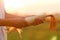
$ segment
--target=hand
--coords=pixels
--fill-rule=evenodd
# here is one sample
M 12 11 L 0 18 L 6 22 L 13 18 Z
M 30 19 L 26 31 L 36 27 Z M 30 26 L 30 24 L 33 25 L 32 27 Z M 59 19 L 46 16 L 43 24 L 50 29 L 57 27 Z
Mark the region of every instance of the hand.
M 38 25 L 45 22 L 44 21 L 44 20 L 38 17 L 30 24 L 33 25 Z

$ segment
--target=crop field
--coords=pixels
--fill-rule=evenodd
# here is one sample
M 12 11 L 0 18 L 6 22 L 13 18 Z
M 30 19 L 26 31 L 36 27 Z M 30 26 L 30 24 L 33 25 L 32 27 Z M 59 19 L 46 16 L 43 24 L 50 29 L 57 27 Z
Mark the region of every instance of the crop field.
M 50 33 L 49 24 L 49 22 L 47 22 L 40 24 L 41 25 L 27 27 L 28 28 L 23 28 L 22 36 L 22 40 L 51 40 L 51 39 L 54 35 L 51 31 Z M 20 39 L 19 35 L 17 31 L 13 31 L 15 32 L 8 33 L 8 40 L 21 40 L 21 37 Z M 60 22 L 58 22 L 56 28 L 57 26 L 57 34 L 54 34 L 57 35 L 57 40 L 60 40 Z

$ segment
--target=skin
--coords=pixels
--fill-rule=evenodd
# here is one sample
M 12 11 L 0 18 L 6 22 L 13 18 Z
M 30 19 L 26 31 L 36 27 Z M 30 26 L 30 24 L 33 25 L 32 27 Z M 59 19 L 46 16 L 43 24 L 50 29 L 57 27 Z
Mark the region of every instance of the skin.
M 9 14 L 6 14 L 6 19 L 0 19 L 0 26 L 7 26 L 12 27 L 12 26 L 16 28 L 28 27 L 29 26 L 34 25 L 32 26 L 38 25 L 42 23 L 44 23 L 46 17 L 51 17 L 50 22 L 50 30 L 54 30 L 56 25 L 56 20 L 54 16 L 52 15 L 48 15 L 44 17 L 44 19 L 39 18 L 39 16 L 35 18 L 33 22 L 29 23 L 24 19 L 28 17 L 22 17 Z

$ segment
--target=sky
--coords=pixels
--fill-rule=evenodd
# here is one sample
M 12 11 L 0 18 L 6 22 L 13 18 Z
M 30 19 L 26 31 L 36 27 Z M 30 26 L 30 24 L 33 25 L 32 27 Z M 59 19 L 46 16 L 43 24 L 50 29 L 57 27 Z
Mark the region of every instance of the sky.
M 39 15 L 45 12 L 48 14 L 55 13 L 57 12 L 60 13 L 60 0 L 4 0 L 4 4 L 5 8 L 6 11 L 11 14 L 24 15 L 28 15 L 32 14 L 35 15 Z

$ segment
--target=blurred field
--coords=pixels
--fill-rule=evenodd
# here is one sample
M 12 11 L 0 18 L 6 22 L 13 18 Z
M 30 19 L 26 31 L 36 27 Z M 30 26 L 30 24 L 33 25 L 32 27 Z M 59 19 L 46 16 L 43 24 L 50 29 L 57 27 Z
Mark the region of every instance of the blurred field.
M 22 40 L 51 40 L 51 38 L 54 34 L 51 33 L 49 29 L 49 22 L 45 22 L 45 23 L 35 26 L 28 27 L 23 29 L 23 31 L 22 35 L 23 39 Z M 8 40 L 21 40 L 16 30 L 15 32 L 8 33 Z M 57 33 L 58 37 L 58 40 L 60 40 L 59 37 L 60 39 L 60 31 L 59 33 L 60 29 L 59 31 L 60 27 L 60 22 L 58 22 L 57 27 L 58 31 L 57 29 L 58 35 Z

